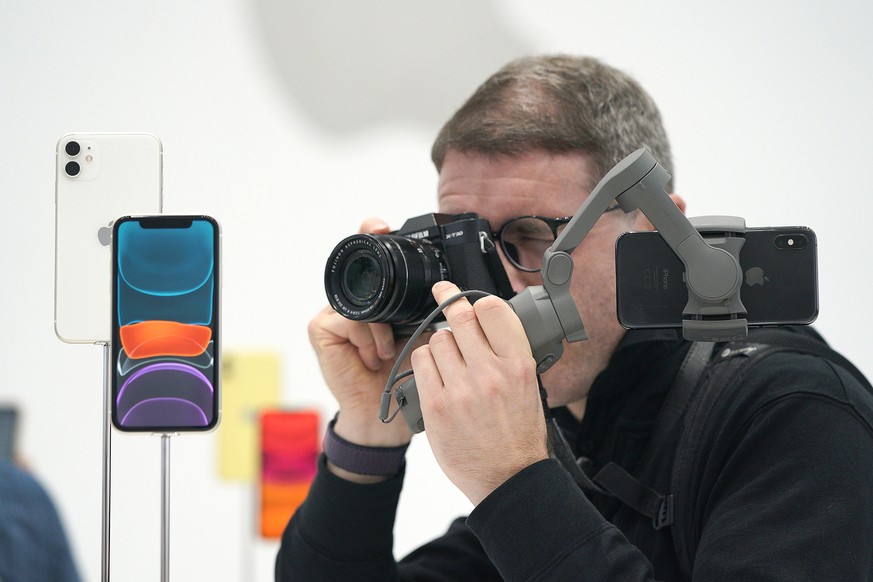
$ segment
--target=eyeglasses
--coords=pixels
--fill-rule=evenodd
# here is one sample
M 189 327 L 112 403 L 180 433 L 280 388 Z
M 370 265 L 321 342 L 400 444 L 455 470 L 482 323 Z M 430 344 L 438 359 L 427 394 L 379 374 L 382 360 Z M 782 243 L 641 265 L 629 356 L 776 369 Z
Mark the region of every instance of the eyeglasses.
M 554 242 L 573 217 L 552 218 L 532 215 L 513 218 L 503 224 L 497 232 L 493 234 L 503 252 L 513 266 L 525 272 L 540 272 L 544 253 Z M 607 208 L 605 212 L 610 212 L 621 207 L 617 205 Z

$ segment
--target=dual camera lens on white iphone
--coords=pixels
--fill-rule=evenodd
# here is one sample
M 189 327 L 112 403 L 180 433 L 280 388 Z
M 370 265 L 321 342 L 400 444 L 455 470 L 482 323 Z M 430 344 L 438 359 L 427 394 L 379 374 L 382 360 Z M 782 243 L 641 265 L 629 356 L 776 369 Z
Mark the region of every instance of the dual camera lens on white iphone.
M 89 166 L 92 166 L 95 159 L 94 145 L 90 144 L 84 144 L 72 139 L 64 145 L 64 151 L 69 159 L 64 166 L 64 170 L 66 175 L 71 178 L 87 178 Z M 91 168 L 92 170 L 97 168 Z

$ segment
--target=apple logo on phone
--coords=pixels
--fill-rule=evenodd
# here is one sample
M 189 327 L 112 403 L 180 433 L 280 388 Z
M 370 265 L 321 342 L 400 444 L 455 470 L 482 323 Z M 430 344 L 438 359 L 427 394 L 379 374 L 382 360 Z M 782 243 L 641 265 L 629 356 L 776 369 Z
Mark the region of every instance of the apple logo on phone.
M 745 273 L 745 284 L 751 287 L 758 286 L 763 286 L 765 282 L 769 282 L 769 278 L 764 274 L 764 270 L 760 267 L 751 267 Z
M 99 243 L 103 246 L 109 246 L 111 242 L 112 234 L 112 227 L 115 221 L 110 221 L 108 226 L 100 227 L 97 232 L 97 236 Z

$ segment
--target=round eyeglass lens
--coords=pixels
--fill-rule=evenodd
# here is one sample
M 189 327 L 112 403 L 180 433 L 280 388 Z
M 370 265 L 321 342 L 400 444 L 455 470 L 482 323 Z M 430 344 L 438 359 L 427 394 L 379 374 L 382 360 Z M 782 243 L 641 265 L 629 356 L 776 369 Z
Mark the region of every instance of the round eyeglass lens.
M 549 223 L 539 218 L 533 217 L 523 217 L 508 222 L 501 231 L 500 242 L 506 255 L 515 266 L 527 271 L 539 271 L 542 265 L 543 254 L 554 242 L 556 238 Z M 560 224 L 556 231 L 560 233 L 565 224 Z

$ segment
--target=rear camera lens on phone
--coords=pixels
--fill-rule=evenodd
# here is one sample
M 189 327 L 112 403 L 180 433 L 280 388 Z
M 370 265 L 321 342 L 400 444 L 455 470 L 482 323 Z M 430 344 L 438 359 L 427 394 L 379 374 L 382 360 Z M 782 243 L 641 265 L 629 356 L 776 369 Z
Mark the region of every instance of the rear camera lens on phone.
M 807 245 L 807 239 L 805 235 L 801 234 L 784 234 L 776 237 L 775 242 L 776 247 L 781 250 L 797 250 L 804 249 Z
M 79 174 L 80 170 L 80 166 L 77 162 L 71 161 L 66 164 L 65 169 L 67 175 L 71 176 L 75 176 Z
M 75 141 L 69 141 L 65 146 L 65 151 L 68 156 L 72 157 L 78 155 L 81 149 L 80 144 Z

